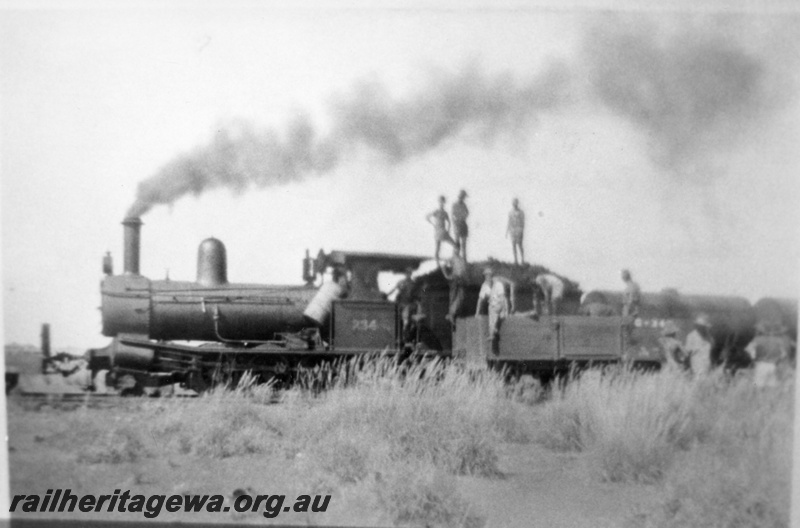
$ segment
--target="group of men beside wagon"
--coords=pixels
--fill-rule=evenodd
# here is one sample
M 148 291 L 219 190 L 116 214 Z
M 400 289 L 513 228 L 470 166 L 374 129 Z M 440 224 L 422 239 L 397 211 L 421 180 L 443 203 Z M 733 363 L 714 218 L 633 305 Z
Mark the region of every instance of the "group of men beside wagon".
M 700 377 L 709 374 L 713 368 L 712 351 L 715 345 L 712 329 L 712 323 L 708 315 L 701 313 L 694 319 L 694 328 L 687 336 L 685 343 L 678 339 L 679 329 L 674 322 L 668 321 L 663 328 L 660 343 L 664 352 L 666 368 L 686 370 Z M 757 387 L 767 387 L 777 385 L 780 367 L 789 364 L 796 346 L 783 323 L 776 321 L 759 321 L 756 327 L 756 335 L 745 349 L 754 367 L 754 382 Z
M 708 313 L 698 313 L 693 322 L 693 329 L 688 334 L 684 343 L 678 337 L 680 330 L 674 321 L 667 321 L 661 332 L 660 344 L 664 355 L 666 368 L 676 369 L 688 371 L 697 376 L 707 376 L 714 367 L 712 352 L 716 345 L 713 333 L 713 325 Z M 756 335 L 746 347 L 745 351 L 754 365 L 754 382 L 757 387 L 777 386 L 779 366 L 788 364 L 793 356 L 797 345 L 789 335 L 787 327 L 780 321 L 761 320 L 756 326 Z M 641 294 L 638 284 L 633 281 L 629 271 L 623 269 L 622 278 L 625 283 L 625 289 L 623 295 L 623 316 L 638 317 Z

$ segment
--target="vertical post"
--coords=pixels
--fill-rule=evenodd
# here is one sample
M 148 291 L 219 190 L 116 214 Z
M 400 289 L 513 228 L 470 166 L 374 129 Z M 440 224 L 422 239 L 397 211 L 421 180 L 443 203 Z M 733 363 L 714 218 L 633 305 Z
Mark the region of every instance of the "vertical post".
M 48 323 L 44 323 L 41 328 L 41 332 L 40 336 L 41 340 L 41 351 L 42 355 L 41 370 L 42 374 L 46 374 L 48 370 L 48 366 L 50 362 L 51 352 L 50 330 L 50 326 Z
M 143 224 L 140 218 L 136 217 L 128 217 L 121 223 L 124 227 L 124 271 L 126 274 L 139 275 L 140 271 L 139 265 L 140 261 L 140 229 Z
M 41 350 L 42 354 L 45 358 L 49 358 L 51 355 L 50 332 L 50 325 L 47 323 L 43 323 L 41 329 Z

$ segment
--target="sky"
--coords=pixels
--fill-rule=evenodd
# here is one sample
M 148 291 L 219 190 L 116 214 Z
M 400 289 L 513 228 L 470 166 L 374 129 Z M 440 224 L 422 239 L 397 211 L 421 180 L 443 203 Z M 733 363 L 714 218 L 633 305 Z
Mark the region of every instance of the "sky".
M 527 216 L 526 257 L 578 282 L 584 290 L 620 288 L 619 269 L 628 267 L 645 292 L 673 286 L 682 292 L 746 296 L 751 302 L 765 296 L 797 297 L 799 287 L 800 101 L 799 12 L 783 2 L 756 9 L 750 2 L 668 3 L 657 12 L 631 8 L 632 3 L 587 2 L 568 8 L 559 3 L 430 3 L 332 4 L 242 3 L 206 8 L 134 2 L 101 9 L 98 4 L 59 9 L 50 4 L 6 3 L 0 14 L 0 148 L 4 341 L 38 344 L 41 323 L 50 322 L 54 348 L 84 349 L 108 343 L 100 333 L 101 257 L 109 250 L 122 270 L 122 220 L 130 211 L 143 215 L 141 273 L 153 279 L 194 280 L 198 243 L 212 235 L 226 243 L 230 282 L 300 284 L 303 253 L 334 249 L 432 255 L 434 234 L 424 217 L 444 194 L 450 203 L 462 188 L 469 192 L 470 259 L 512 259 L 511 244 L 504 236 L 511 200 L 516 196 Z

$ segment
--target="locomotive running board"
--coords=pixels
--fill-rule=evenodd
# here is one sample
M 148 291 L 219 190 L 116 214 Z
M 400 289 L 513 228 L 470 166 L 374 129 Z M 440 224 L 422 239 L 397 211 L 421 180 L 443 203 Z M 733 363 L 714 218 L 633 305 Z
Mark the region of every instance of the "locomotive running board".
M 228 346 L 209 346 L 205 345 L 202 347 L 162 343 L 158 343 L 147 340 L 143 340 L 128 338 L 119 338 L 122 344 L 134 347 L 150 349 L 154 351 L 163 351 L 182 352 L 205 355 L 210 355 L 219 354 L 223 352 L 231 352 L 232 348 Z M 243 352 L 256 349 L 242 349 Z

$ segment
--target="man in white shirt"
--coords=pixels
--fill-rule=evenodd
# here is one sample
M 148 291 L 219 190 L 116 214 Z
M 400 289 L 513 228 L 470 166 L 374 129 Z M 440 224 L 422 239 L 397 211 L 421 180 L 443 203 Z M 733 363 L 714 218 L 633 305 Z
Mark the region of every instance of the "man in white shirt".
M 503 319 L 511 312 L 515 312 L 515 283 L 503 277 L 495 276 L 494 271 L 490 268 L 484 269 L 485 280 L 480 289 L 478 302 L 476 308 L 476 316 L 480 315 L 481 308 L 484 303 L 488 303 L 489 326 L 490 332 L 489 340 L 495 341 L 499 335 L 499 329 Z M 509 300 L 506 294 L 506 287 L 509 287 L 511 299 L 509 307 Z
M 757 387 L 774 387 L 778 385 L 778 365 L 787 362 L 794 347 L 785 327 L 779 322 L 760 321 L 757 327 L 757 335 L 745 349 L 750 356 L 754 363 L 754 382 Z
M 689 358 L 689 361 L 692 373 L 696 376 L 703 376 L 710 373 L 712 367 L 711 360 L 711 354 L 714 344 L 714 340 L 711 334 L 711 323 L 707 314 L 699 314 L 696 319 L 694 324 L 695 328 L 687 337 L 684 349 Z

